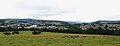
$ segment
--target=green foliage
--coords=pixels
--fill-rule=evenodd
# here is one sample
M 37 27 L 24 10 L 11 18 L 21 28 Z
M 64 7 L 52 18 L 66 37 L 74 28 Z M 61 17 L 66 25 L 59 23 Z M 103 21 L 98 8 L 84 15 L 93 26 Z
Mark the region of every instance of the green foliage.
M 36 31 L 45 32 L 55 32 L 66 33 L 70 33 L 83 34 L 97 34 L 110 35 L 120 35 L 119 31 L 120 33 L 120 30 L 109 30 L 107 29 L 105 30 L 99 27 L 98 29 L 89 28 L 86 30 L 81 30 L 83 29 L 79 28 L 79 25 L 75 24 L 75 25 L 66 24 L 68 25 L 65 25 L 65 28 L 68 28 L 66 29 L 52 28 L 23 28 L 25 27 L 20 28 L 6 27 L 7 28 L 3 27 L 0 27 L 0 32 L 8 31 L 33 31 L 33 35 L 35 30 L 36 33 Z M 17 32 L 16 32 L 16 34 L 20 34 Z M 108 26 L 105 26 L 106 29 Z M 12 34 L 14 34 L 13 32 Z
M 12 34 L 9 32 L 4 32 L 3 34 L 8 35 Z
M 32 34 L 37 35 L 35 34 L 40 34 L 42 32 L 40 31 L 33 31 Z
M 19 32 L 17 31 L 13 31 L 12 34 L 19 34 Z

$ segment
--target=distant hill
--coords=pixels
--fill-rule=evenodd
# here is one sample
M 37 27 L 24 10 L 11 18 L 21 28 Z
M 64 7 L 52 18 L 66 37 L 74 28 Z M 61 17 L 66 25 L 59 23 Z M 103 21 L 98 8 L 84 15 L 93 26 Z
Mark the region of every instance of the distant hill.
M 0 19 L 0 25 L 5 24 L 5 25 L 10 24 L 20 24 L 24 23 L 29 24 L 51 24 L 55 25 L 53 24 L 58 25 L 71 24 L 85 23 L 86 23 L 88 22 L 76 21 L 66 21 L 52 20 L 41 20 L 35 19 L 31 19 L 27 18 L 29 19 L 25 19 L 13 18 L 9 18 L 7 19 Z M 91 22 L 92 23 L 114 23 L 112 24 L 116 23 L 120 24 L 120 20 L 97 20 L 99 21 Z M 89 21 L 89 23 L 90 23 L 90 22 Z
M 95 22 L 92 23 L 107 23 L 116 24 L 120 24 L 120 20 L 99 20 Z
M 67 22 L 54 20 L 43 20 L 31 19 L 0 19 L 0 25 L 5 25 L 3 26 L 10 24 L 8 25 L 14 24 L 19 25 L 17 24 L 22 24 L 29 25 L 27 24 L 32 25 L 34 24 L 39 25 L 59 25 L 70 24 Z
M 86 22 L 78 21 L 64 21 L 70 23 L 71 24 L 75 24 L 84 23 Z

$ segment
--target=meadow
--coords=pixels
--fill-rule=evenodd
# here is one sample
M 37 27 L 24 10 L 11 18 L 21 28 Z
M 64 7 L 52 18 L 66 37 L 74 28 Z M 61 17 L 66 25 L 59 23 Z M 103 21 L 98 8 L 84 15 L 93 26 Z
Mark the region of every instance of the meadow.
M 46 32 L 42 32 L 42 33 L 38 35 L 34 35 L 30 32 L 32 31 L 20 31 L 20 34 L 12 35 L 13 34 L 9 35 L 4 35 L 1 31 L 0 34 L 0 46 L 120 46 L 120 36 L 105 35 L 100 35 L 86 34 L 74 34 L 64 33 L 60 33 Z

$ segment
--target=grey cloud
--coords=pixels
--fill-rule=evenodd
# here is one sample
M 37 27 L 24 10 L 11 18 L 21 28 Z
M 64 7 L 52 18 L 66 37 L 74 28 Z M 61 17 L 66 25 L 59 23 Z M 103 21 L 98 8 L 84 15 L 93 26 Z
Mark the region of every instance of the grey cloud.
M 34 12 L 27 15 L 34 18 L 39 17 L 51 16 L 58 15 L 67 14 L 70 13 L 68 14 L 73 13 L 77 12 L 73 9 L 68 9 L 70 8 L 66 9 L 58 8 L 50 6 L 39 6 L 33 5 L 22 3 L 18 3 L 16 4 L 18 8 L 24 9 L 28 9 L 32 11 L 32 12 Z

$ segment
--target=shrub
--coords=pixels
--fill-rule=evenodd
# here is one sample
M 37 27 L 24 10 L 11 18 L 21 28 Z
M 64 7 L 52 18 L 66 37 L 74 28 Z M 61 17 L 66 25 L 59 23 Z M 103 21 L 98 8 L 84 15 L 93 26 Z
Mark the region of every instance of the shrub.
M 19 34 L 19 32 L 18 31 L 14 31 L 15 34 Z
M 38 33 L 35 31 L 33 31 L 32 34 L 36 35 Z
M 17 31 L 13 31 L 12 34 L 14 35 L 15 34 L 19 34 L 19 32 Z
M 12 32 L 12 35 L 14 35 L 14 32 Z
M 3 34 L 8 35 L 12 34 L 9 32 L 4 32 Z
M 38 31 L 33 31 L 32 34 L 37 35 L 35 34 L 40 34 L 42 32 Z
M 37 34 L 40 34 L 42 32 L 38 31 L 37 30 Z

